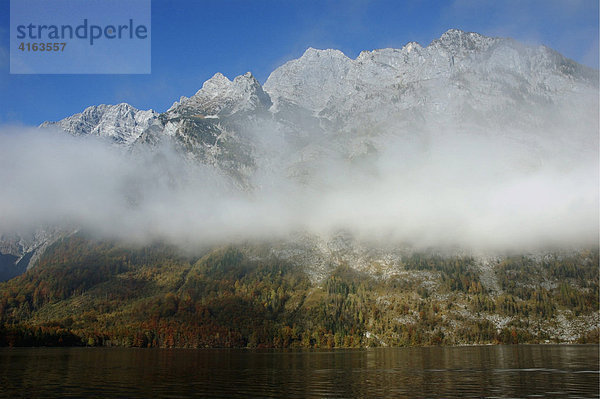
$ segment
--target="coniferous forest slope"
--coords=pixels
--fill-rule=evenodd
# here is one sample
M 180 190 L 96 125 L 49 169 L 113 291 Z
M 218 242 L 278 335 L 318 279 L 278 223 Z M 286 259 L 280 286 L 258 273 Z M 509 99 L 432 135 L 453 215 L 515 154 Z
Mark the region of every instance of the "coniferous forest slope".
M 516 256 L 498 257 L 488 270 L 482 270 L 472 257 L 414 253 L 401 259 L 393 272 L 384 278 L 376 273 L 362 273 L 340 263 L 327 278 L 312 281 L 302 268 L 272 256 L 255 256 L 263 249 L 247 245 L 212 248 L 197 256 L 183 256 L 177 249 L 159 244 L 134 248 L 112 242 L 91 240 L 80 234 L 60 240 L 49 248 L 35 269 L 0 285 L 0 346 L 66 345 L 160 347 L 249 347 L 306 348 L 514 343 L 598 342 L 598 250 L 546 255 L 542 258 Z

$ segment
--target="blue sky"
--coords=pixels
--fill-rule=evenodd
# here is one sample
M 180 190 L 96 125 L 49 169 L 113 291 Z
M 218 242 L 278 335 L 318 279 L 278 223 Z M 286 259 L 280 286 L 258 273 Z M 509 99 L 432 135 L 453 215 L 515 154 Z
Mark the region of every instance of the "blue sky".
M 531 44 L 544 44 L 581 63 L 598 69 L 598 0 L 555 0 L 535 1 L 499 0 L 494 1 L 472 0 L 434 1 L 425 0 L 403 1 L 373 0 L 332 1 L 256 0 L 252 1 L 204 0 L 152 0 L 152 73 L 148 75 L 9 75 L 9 0 L 0 0 L 0 124 L 15 124 L 36 125 L 46 120 L 58 120 L 96 104 L 127 102 L 138 108 L 164 111 L 182 95 L 191 96 L 217 71 L 231 78 L 250 70 L 262 84 L 271 71 L 285 62 L 300 56 L 307 47 L 339 49 L 354 59 L 362 50 L 390 47 L 399 48 L 411 40 L 426 45 L 451 27 L 487 35 L 509 37 Z

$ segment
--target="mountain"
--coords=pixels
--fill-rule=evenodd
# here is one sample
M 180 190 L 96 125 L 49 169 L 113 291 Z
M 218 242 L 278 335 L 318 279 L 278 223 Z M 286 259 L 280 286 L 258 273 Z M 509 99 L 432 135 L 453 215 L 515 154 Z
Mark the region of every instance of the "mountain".
M 191 98 L 183 98 L 160 116 L 152 111 L 139 111 L 127 104 L 91 106 L 83 112 L 57 122 L 44 122 L 43 127 L 56 126 L 74 135 L 97 135 L 127 146 L 142 142 L 158 142 L 167 136 L 200 161 L 219 167 L 241 179 L 249 176 L 256 161 L 255 146 L 247 132 L 269 119 L 288 143 L 292 143 L 297 153 L 310 152 L 312 142 L 319 139 L 319 145 L 332 138 L 343 147 L 337 151 L 353 153 L 355 146 L 365 147 L 367 142 L 375 147 L 385 146 L 386 138 L 373 138 L 374 130 L 388 132 L 392 126 L 396 136 L 450 125 L 482 130 L 502 129 L 503 133 L 515 136 L 531 135 L 532 127 L 554 131 L 565 128 L 564 121 L 577 119 L 588 131 L 573 131 L 580 137 L 570 143 L 590 147 L 590 130 L 598 127 L 594 109 L 597 102 L 598 71 L 579 64 L 544 46 L 530 47 L 506 38 L 492 38 L 451 29 L 425 47 L 411 41 L 401 49 L 365 50 L 354 60 L 337 50 L 319 50 L 310 48 L 298 59 L 290 61 L 273 71 L 262 88 L 250 72 L 231 81 L 218 72 Z
M 156 148 L 161 142 L 173 145 L 185 160 L 206 165 L 231 179 L 232 184 L 247 192 L 256 189 L 256 174 L 275 171 L 300 184 L 326 187 L 335 183 L 336 176 L 328 175 L 332 158 L 357 176 L 376 169 L 380 157 L 414 157 L 410 152 L 391 153 L 389 149 L 395 147 L 432 151 L 436 142 L 443 142 L 457 130 L 467 134 L 467 140 L 476 142 L 477 137 L 493 137 L 500 145 L 517 143 L 531 169 L 557 158 L 556 147 L 568 157 L 561 166 L 586 154 L 593 156 L 598 144 L 598 71 L 581 65 L 544 46 L 530 47 L 510 39 L 489 37 L 452 29 L 425 47 L 412 41 L 400 49 L 365 50 L 354 60 L 337 50 L 319 50 L 310 48 L 298 59 L 289 61 L 272 72 L 263 86 L 248 72 L 231 81 L 220 73 L 215 74 L 190 98 L 183 97 L 164 113 L 141 111 L 127 104 L 90 106 L 81 113 L 56 122 L 43 122 L 41 128 L 57 128 L 75 136 L 98 136 L 117 146 L 129 149 Z M 1 253 L 22 258 L 29 249 L 14 250 Z M 39 247 L 45 240 L 34 240 L 26 248 Z
M 65 237 L 74 232 L 52 226 L 44 226 L 36 229 L 28 234 L 0 235 L 0 281 L 5 281 L 26 272 L 28 268 L 33 267 L 49 246 L 61 237 Z
M 529 233 L 528 217 L 551 206 L 562 190 L 544 191 L 543 201 L 528 205 L 528 213 L 510 216 L 515 226 L 497 225 L 481 203 L 507 216 L 515 196 L 541 189 L 534 173 L 552 181 L 555 171 L 576 171 L 582 159 L 597 164 L 598 132 L 598 71 L 577 63 L 544 46 L 531 47 L 506 38 L 493 38 L 452 29 L 425 47 L 411 41 L 402 48 L 364 51 L 353 60 L 338 50 L 308 48 L 302 56 L 275 69 L 262 86 L 249 72 L 230 80 L 218 72 L 190 98 L 183 97 L 164 113 L 138 110 L 127 104 L 93 106 L 60 121 L 43 123 L 40 127 L 60 129 L 73 136 L 96 136 L 128 154 L 154 154 L 140 176 L 155 184 L 154 170 L 167 170 L 166 185 L 154 184 L 148 196 L 136 181 L 124 188 L 128 212 L 135 213 L 155 193 L 168 201 L 147 205 L 170 216 L 170 231 L 201 214 L 204 229 L 221 230 L 209 221 L 222 210 L 234 216 L 226 220 L 233 232 L 253 232 L 257 236 L 236 238 L 227 246 L 173 239 L 155 245 L 99 240 L 72 225 L 41 227 L 33 234 L 3 236 L 0 240 L 0 279 L 14 278 L 1 286 L 0 319 L 16 330 L 0 330 L 0 341 L 20 336 L 25 344 L 30 330 L 40 327 L 51 341 L 61 339 L 93 344 L 151 346 L 340 346 L 538 342 L 584 342 L 598 340 L 598 253 L 588 242 L 570 241 L 568 248 L 509 249 L 489 252 L 459 247 L 451 238 L 459 233 L 475 240 L 516 241 Z M 199 200 L 209 188 L 192 191 L 188 204 L 177 196 L 191 185 L 186 166 L 214 174 L 237 201 L 218 195 L 206 202 Z M 248 216 L 239 199 L 261 202 L 264 223 L 279 233 L 279 219 L 300 219 L 299 227 L 263 239 L 260 223 Z M 588 203 L 573 195 L 574 200 L 559 208 L 569 213 L 583 208 L 578 224 L 589 223 Z M 475 218 L 464 225 L 444 212 L 445 207 L 474 208 Z M 577 230 L 555 214 L 541 227 L 551 232 Z M 588 184 L 583 177 L 566 175 L 571 191 Z M 166 148 L 172 148 L 181 163 L 168 166 Z M 497 189 L 504 202 L 495 202 L 483 194 Z M 477 226 L 487 223 L 492 234 L 484 239 Z M 416 213 L 418 223 L 393 223 Z M 344 225 L 374 228 L 374 236 Z M 398 226 L 408 232 L 399 239 L 390 232 Z M 281 203 L 291 203 L 293 212 L 280 214 Z M 236 314 L 237 326 L 224 319 L 227 312 Z M 462 193 L 463 186 L 484 187 L 479 191 Z M 160 232 L 152 232 L 152 240 L 161 242 Z M 176 217 L 182 202 L 184 219 Z M 351 202 L 357 191 L 363 201 Z M 420 207 L 431 200 L 434 207 Z M 335 223 L 320 224 L 330 217 Z M 510 180 L 525 174 L 525 180 Z
M 189 98 L 183 97 L 164 113 L 159 116 L 157 124 L 142 134 L 137 143 L 155 143 L 167 138 L 192 159 L 218 168 L 241 183 L 245 182 L 254 169 L 254 160 L 252 156 L 252 145 L 250 139 L 243 131 L 248 125 L 257 124 L 259 119 L 269 118 L 268 110 L 271 105 L 270 99 L 256 79 L 249 72 L 244 75 L 236 77 L 232 82 L 219 72 L 204 83 L 201 89 L 193 96 Z
M 271 105 L 271 101 L 269 97 L 263 90 L 259 82 L 249 72 L 231 81 L 223 75 L 218 73 L 204 83 L 202 87 L 195 95 L 190 98 L 183 97 L 180 101 L 175 103 L 166 113 L 170 121 L 178 117 L 193 116 L 208 118 L 222 117 L 242 113 L 266 112 Z
M 130 145 L 151 125 L 151 122 L 159 115 L 151 110 L 145 111 L 141 111 L 125 103 L 114 105 L 105 105 L 91 106 L 85 109 L 82 113 L 76 114 L 56 122 L 45 122 L 40 126 L 43 128 L 50 128 L 52 127 L 60 129 L 75 136 L 86 136 L 88 135 L 106 138 L 117 144 Z
M 486 125 L 517 126 L 526 122 L 543 123 L 548 113 L 535 112 L 553 102 L 552 110 L 559 110 L 563 104 L 574 100 L 579 93 L 597 89 L 598 72 L 580 65 L 543 46 L 529 47 L 509 39 L 491 38 L 474 33 L 468 33 L 452 29 L 426 47 L 412 42 L 400 49 L 385 49 L 362 52 L 354 61 L 337 50 L 318 50 L 310 48 L 299 59 L 290 61 L 277 69 L 270 75 L 264 86 L 277 107 L 281 104 L 293 104 L 309 110 L 312 114 L 343 126 L 389 120 L 391 115 L 394 119 L 416 122 L 432 119 L 443 123 L 452 120 L 462 123 L 477 122 Z

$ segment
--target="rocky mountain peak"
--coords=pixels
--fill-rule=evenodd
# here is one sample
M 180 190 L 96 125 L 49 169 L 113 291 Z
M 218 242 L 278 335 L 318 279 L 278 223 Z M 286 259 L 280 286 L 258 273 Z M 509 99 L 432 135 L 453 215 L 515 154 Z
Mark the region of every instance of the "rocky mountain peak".
M 246 72 L 245 74 L 235 77 L 232 83 L 234 88 L 239 92 L 247 93 L 251 93 L 260 96 L 263 92 L 262 87 L 255 77 L 253 76 L 251 72 Z
M 335 96 L 338 91 L 340 85 L 345 85 L 347 73 L 353 68 L 354 61 L 346 56 L 341 51 L 332 49 L 322 50 L 308 48 L 300 58 L 288 62 L 271 73 L 264 85 L 264 89 L 271 97 L 277 107 L 279 99 L 284 99 L 289 102 L 303 107 L 313 112 L 323 109 L 329 100 L 330 96 Z
M 211 78 L 204 82 L 203 87 L 195 94 L 197 95 L 202 94 L 215 93 L 215 95 L 228 89 L 231 87 L 232 83 L 229 79 L 219 72 L 216 72 Z
M 337 50 L 317 50 L 309 47 L 300 58 L 286 63 L 272 72 L 263 86 L 275 104 L 274 111 L 280 108 L 277 104 L 291 104 L 306 109 L 315 116 L 345 126 L 352 126 L 374 120 L 389 119 L 389 115 L 429 115 L 428 122 L 440 116 L 440 123 L 449 117 L 464 120 L 467 115 L 502 126 L 520 120 L 530 120 L 535 113 L 530 108 L 554 102 L 559 109 L 556 93 L 566 90 L 570 92 L 575 84 L 587 87 L 598 80 L 598 72 L 578 64 L 543 46 L 534 47 L 519 43 L 511 39 L 488 37 L 476 33 L 450 29 L 426 47 L 412 41 L 400 49 L 388 48 L 362 52 L 354 61 Z M 494 112 L 495 108 L 507 109 L 505 113 Z M 480 93 L 475 99 L 472 93 Z M 498 118 L 510 114 L 510 118 Z
M 231 81 L 221 73 L 217 73 L 203 84 L 202 88 L 193 96 L 189 98 L 182 98 L 181 102 L 175 103 L 167 113 L 170 117 L 194 115 L 200 117 L 209 117 L 226 116 L 242 112 L 248 112 L 266 110 L 271 106 L 271 101 L 269 97 L 263 90 L 261 85 L 249 71 L 243 75 L 238 76 Z
M 499 38 L 487 37 L 474 32 L 467 32 L 457 29 L 450 29 L 442 34 L 440 38 L 433 41 L 429 46 L 440 47 L 455 51 L 480 51 L 487 50 L 490 46 L 503 40 Z
M 107 138 L 118 144 L 130 144 L 134 142 L 159 114 L 152 110 L 140 110 L 126 103 L 121 103 L 114 105 L 101 104 L 101 105 L 87 107 L 83 112 L 76 114 L 56 122 L 45 122 L 39 126 L 44 128 L 53 127 L 57 127 L 69 133 L 77 136 L 84 135 L 92 135 Z
M 342 51 L 335 49 L 316 49 L 312 47 L 308 47 L 305 51 L 300 59 L 305 58 L 303 59 L 328 58 L 334 58 L 345 59 L 350 60 L 350 58 L 345 55 Z

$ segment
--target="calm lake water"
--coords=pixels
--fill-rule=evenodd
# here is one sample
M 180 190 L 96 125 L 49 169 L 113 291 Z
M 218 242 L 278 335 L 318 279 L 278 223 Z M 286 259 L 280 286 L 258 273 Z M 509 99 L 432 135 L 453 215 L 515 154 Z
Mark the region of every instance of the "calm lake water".
M 389 348 L 323 351 L 247 350 L 175 350 L 92 348 L 0 348 L 0 398 L 44 397 L 49 398 L 88 397 L 155 398 L 223 397 L 249 398 L 254 397 L 319 398 L 385 397 L 404 398 L 426 397 L 447 398 L 455 397 L 550 398 L 558 397 L 598 398 L 600 381 L 599 364 L 599 347 L 595 345 L 521 345 L 441 348 Z

